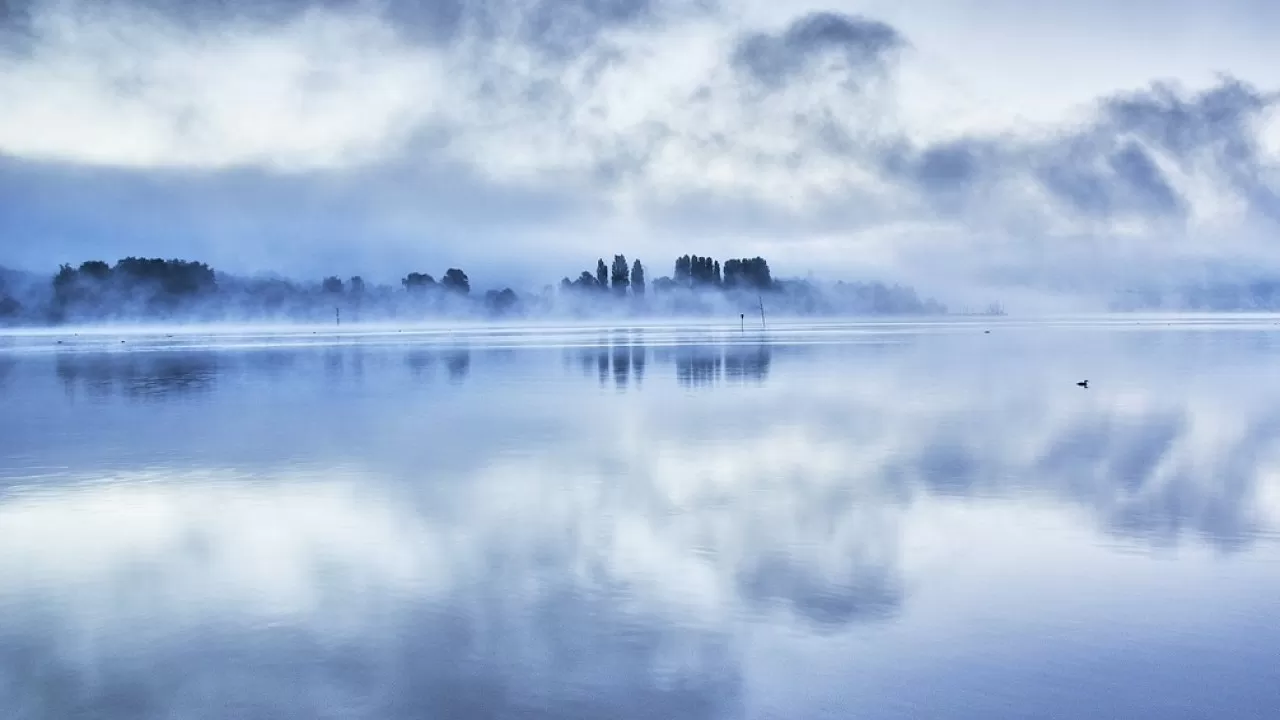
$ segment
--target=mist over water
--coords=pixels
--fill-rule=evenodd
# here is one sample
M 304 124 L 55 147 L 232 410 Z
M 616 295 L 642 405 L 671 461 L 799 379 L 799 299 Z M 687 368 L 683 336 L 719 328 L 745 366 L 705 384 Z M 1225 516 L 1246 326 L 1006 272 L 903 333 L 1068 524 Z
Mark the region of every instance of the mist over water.
M 0 335 L 0 718 L 774 718 L 1271 717 L 1280 702 L 1273 659 L 1280 642 L 1280 389 L 1273 381 L 1280 318 L 1260 316 L 795 324 L 586 326 L 572 324 L 347 328 L 95 329 Z

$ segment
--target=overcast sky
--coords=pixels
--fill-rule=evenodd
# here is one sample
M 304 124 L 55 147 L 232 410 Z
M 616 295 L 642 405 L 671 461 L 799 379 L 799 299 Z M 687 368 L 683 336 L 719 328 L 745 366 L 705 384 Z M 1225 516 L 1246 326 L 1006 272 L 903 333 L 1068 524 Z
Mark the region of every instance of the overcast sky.
M 0 264 L 41 271 L 69 262 L 134 254 L 197 258 L 234 272 L 273 270 L 299 276 L 361 273 L 382 281 L 459 264 L 481 284 L 550 282 L 593 266 L 596 257 L 622 252 L 666 273 L 675 254 L 765 255 L 779 274 L 910 282 L 944 299 L 1046 293 L 1086 297 L 1152 279 L 1176 282 L 1213 273 L 1280 271 L 1276 164 L 1280 135 L 1272 92 L 1280 88 L 1280 4 L 1261 0 L 911 0 L 800 2 L 761 0 L 267 0 L 0 0 Z

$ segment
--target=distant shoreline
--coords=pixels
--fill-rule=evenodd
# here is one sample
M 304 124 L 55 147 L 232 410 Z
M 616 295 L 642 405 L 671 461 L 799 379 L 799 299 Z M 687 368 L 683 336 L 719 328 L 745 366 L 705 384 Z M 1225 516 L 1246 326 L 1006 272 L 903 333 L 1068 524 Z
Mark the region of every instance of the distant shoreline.
M 450 268 L 438 279 L 429 273 L 411 272 L 396 285 L 367 283 L 361 276 L 329 276 L 318 282 L 300 282 L 274 277 L 240 277 L 219 272 L 199 261 L 128 257 L 114 263 L 87 261 L 75 266 L 65 264 L 49 279 L 13 271 L 0 272 L 0 325 L 78 325 L 111 322 L 137 323 L 282 322 L 325 324 L 502 318 L 630 321 L 637 318 L 738 319 L 741 325 L 762 315 L 782 317 L 915 316 L 947 315 L 947 308 L 935 300 L 918 296 L 913 288 L 876 282 L 833 282 L 773 278 L 766 260 L 759 257 L 724 260 L 686 255 L 675 260 L 673 274 L 650 280 L 644 263 L 615 254 L 611 267 L 600 257 L 593 272 L 584 270 L 576 279 L 562 278 L 559 284 L 518 292 L 509 287 L 474 293 L 470 277 L 460 268 Z

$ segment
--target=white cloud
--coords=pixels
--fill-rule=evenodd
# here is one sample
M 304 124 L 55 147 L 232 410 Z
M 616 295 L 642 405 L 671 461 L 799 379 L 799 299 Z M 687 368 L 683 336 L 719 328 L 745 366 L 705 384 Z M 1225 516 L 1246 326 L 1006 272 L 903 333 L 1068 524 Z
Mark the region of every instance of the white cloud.
M 821 252 L 777 261 L 788 272 L 859 265 L 864 252 L 901 277 L 963 285 L 990 273 L 993 263 L 972 256 L 984 248 L 1003 248 L 998 265 L 1022 264 L 1029 278 L 1078 237 L 1154 259 L 1179 245 L 1215 256 L 1224 237 L 1255 237 L 1275 211 L 1265 206 L 1275 184 L 1273 122 L 1252 119 L 1251 88 L 1222 85 L 1213 97 L 1189 89 L 1136 96 L 1156 119 L 1129 121 L 1064 82 L 1078 76 L 1097 97 L 1117 90 L 1090 61 L 1048 41 L 1042 54 L 1022 46 L 1039 36 L 1013 19 L 1007 42 L 977 31 L 951 38 L 940 30 L 956 12 L 923 0 L 902 8 L 869 2 L 836 3 L 847 14 L 807 27 L 796 22 L 817 8 L 735 1 L 711 12 L 636 0 L 626 21 L 598 17 L 574 5 L 542 38 L 531 32 L 545 7 L 532 3 L 461 5 L 461 21 L 425 31 L 369 3 L 314 7 L 271 21 L 234 16 L 195 21 L 126 5 L 40 4 L 25 45 L 0 55 L 0 154 L 26 161 L 203 174 L 245 169 L 315 179 L 415 166 L 438 184 L 399 187 L 400 207 L 379 207 L 380 218 L 360 221 L 374 234 L 440 217 L 439 182 L 466 188 L 471 202 L 493 219 L 519 215 L 499 195 L 512 190 L 572 199 L 567 208 L 512 232 L 509 248 L 556 236 L 555 245 L 586 248 L 601 234 L 625 235 L 655 251 L 699 239 L 705 252 L 726 253 L 748 244 Z M 733 60 L 747 33 L 768 33 L 766 60 L 785 65 L 787 82 L 765 87 Z M 902 32 L 901 41 L 877 45 L 869 29 L 881 17 Z M 1029 52 L 992 73 L 993 53 L 1021 48 Z M 495 233 L 476 230 L 487 248 L 502 245 Z M 1248 241 L 1246 255 L 1267 258 L 1266 247 Z M 1171 61 L 1186 76 L 1201 80 L 1205 73 Z M 1117 46 L 1108 51 L 1120 59 L 1140 51 Z M 1211 60 L 1236 58 L 1215 45 Z M 1033 79 L 1045 97 L 1024 94 Z
M 133 12 L 106 24 L 90 16 L 51 15 L 38 24 L 39 39 L 30 57 L 10 56 L 0 66 L 0 97 L 9 98 L 0 121 L 0 150 L 19 157 L 124 167 L 216 169 L 248 165 L 290 170 L 336 168 L 381 159 L 399 147 L 439 101 L 442 69 L 437 57 L 402 45 L 392 28 L 368 16 L 312 11 L 279 28 L 227 27 L 211 31 L 182 28 L 157 16 Z

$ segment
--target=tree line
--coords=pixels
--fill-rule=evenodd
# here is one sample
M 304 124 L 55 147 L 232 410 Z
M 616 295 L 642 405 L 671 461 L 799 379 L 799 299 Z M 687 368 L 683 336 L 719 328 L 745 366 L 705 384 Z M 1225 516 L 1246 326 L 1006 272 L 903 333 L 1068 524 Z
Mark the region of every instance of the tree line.
M 437 277 L 425 271 L 408 272 L 396 285 L 374 284 L 357 275 L 344 278 L 333 274 L 308 283 L 271 276 L 245 277 L 221 273 L 202 262 L 177 259 L 126 257 L 112 264 L 99 260 L 64 265 L 41 287 L 37 276 L 0 270 L 0 322 L 78 322 L 111 319 L 170 319 L 193 320 L 273 318 L 320 321 L 338 316 L 343 320 L 407 318 L 437 316 L 569 313 L 575 315 L 650 313 L 684 315 L 734 314 L 756 306 L 756 294 L 771 293 L 771 305 L 783 313 L 804 314 L 836 313 L 845 308 L 875 312 L 945 312 L 938 304 L 918 299 L 908 287 L 837 283 L 824 290 L 806 280 L 776 280 L 762 257 L 720 259 L 688 253 L 673 260 L 672 273 L 651 280 L 648 266 L 617 253 L 608 264 L 603 256 L 575 279 L 563 278 L 558 286 L 521 294 L 508 287 L 474 294 L 471 278 L 461 268 L 449 268 Z M 23 293 L 16 291 L 18 275 L 26 277 Z
M 677 288 L 770 291 L 779 289 L 772 277 L 767 261 L 760 257 L 726 260 L 722 268 L 720 261 L 707 257 L 687 254 L 676 258 L 672 275 L 657 278 L 652 285 L 655 292 L 669 291 Z M 587 291 L 609 291 L 618 296 L 630 295 L 643 298 L 647 291 L 645 268 L 638 258 L 629 266 L 625 255 L 615 255 L 611 265 L 606 266 L 604 258 L 598 258 L 595 273 L 585 269 L 574 281 L 565 276 L 560 283 L 561 289 Z
M 155 314 L 174 309 L 187 299 L 213 291 L 217 287 L 214 271 L 204 263 L 179 260 L 148 259 L 130 257 L 119 260 L 113 267 L 102 261 L 86 261 L 76 268 L 63 263 L 52 279 L 53 312 L 58 318 L 76 309 L 91 307 L 125 307 L 144 314 Z

